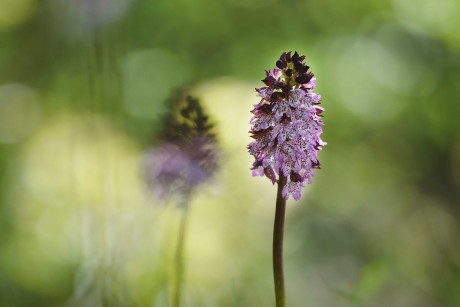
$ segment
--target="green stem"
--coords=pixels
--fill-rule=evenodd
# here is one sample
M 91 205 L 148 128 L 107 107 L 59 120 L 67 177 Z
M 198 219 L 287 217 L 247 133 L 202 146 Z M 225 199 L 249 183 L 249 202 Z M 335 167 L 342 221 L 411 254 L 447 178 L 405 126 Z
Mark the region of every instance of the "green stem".
M 282 195 L 282 191 L 287 182 L 287 178 L 281 173 L 279 177 L 278 183 L 278 187 L 276 205 L 276 210 L 274 223 L 273 244 L 273 259 L 274 281 L 275 285 L 276 307 L 286 307 L 285 288 L 284 282 L 283 261 L 283 248 L 284 226 L 285 215 L 286 201 Z
M 179 307 L 181 299 L 181 289 L 184 272 L 184 260 L 183 262 L 184 247 L 188 210 L 187 206 L 184 206 L 181 211 L 180 223 L 179 228 L 179 235 L 177 245 L 175 258 L 173 286 L 172 297 L 172 307 Z

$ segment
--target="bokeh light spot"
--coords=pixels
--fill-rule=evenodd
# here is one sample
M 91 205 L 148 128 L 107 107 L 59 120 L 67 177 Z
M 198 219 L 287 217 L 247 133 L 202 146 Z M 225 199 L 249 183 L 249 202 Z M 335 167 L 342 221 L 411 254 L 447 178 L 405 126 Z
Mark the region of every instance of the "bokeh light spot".
M 137 164 L 140 157 L 130 140 L 115 130 L 108 119 L 96 116 L 91 117 L 64 116 L 49 123 L 37 132 L 36 136 L 30 141 L 26 149 L 26 154 L 24 180 L 28 191 L 36 199 L 49 205 L 60 207 L 70 203 L 81 202 L 90 206 L 102 206 L 106 200 L 106 196 L 112 192 L 107 190 L 113 184 L 119 184 L 124 186 L 123 192 L 128 191 L 135 192 L 130 194 L 123 194 L 121 190 L 116 192 L 119 201 L 128 202 L 137 196 L 139 181 L 137 170 Z M 84 194 L 84 198 L 77 196 Z M 109 183 L 108 178 L 112 179 Z
M 413 28 L 434 35 L 439 35 L 444 39 L 460 48 L 460 40 L 457 32 L 460 30 L 460 19 L 458 18 L 460 11 L 459 1 L 453 0 L 392 0 L 393 7 L 400 22 L 410 28 Z
M 396 115 L 401 110 L 402 104 L 396 98 L 396 97 L 387 91 L 371 76 L 369 76 L 367 66 L 369 62 L 362 59 L 370 56 L 367 52 L 379 52 L 383 50 L 374 46 L 373 51 L 368 49 L 373 43 L 363 38 L 355 37 L 340 42 L 340 54 L 336 54 L 337 60 L 336 66 L 335 81 L 336 91 L 332 92 L 336 95 L 337 100 L 343 104 L 350 112 L 369 120 L 386 120 Z M 397 61 L 392 61 L 393 66 L 397 65 Z
M 5 27 L 19 25 L 25 21 L 31 16 L 35 9 L 36 4 L 35 0 L 0 0 L 0 27 Z
M 39 124 L 40 120 L 41 109 L 37 99 L 37 95 L 34 90 L 27 86 L 20 84 L 8 84 L 0 87 L 0 142 L 5 143 L 15 143 L 23 140 L 31 134 Z

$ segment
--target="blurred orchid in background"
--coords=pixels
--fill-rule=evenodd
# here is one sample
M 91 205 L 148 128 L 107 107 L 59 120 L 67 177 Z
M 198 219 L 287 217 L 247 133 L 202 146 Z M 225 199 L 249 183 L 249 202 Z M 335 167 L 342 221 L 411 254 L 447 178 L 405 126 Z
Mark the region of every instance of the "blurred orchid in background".
M 175 196 L 181 197 L 180 204 L 185 205 L 193 191 L 197 186 L 211 180 L 218 166 L 218 150 L 215 136 L 211 131 L 213 125 L 209 123 L 209 117 L 205 115 L 202 107 L 197 99 L 190 96 L 185 97 L 181 96 L 171 101 L 169 113 L 165 114 L 161 130 L 156 137 L 155 145 L 146 153 L 142 170 L 149 187 L 158 198 L 167 200 Z
M 142 168 L 149 188 L 161 199 L 175 201 L 181 211 L 179 230 L 171 283 L 171 303 L 173 307 L 178 307 L 181 303 L 181 293 L 184 271 L 184 246 L 190 198 L 196 187 L 211 180 L 218 166 L 218 150 L 215 136 L 211 131 L 213 127 L 198 100 L 190 96 L 186 96 L 181 92 L 178 96 L 169 101 L 168 112 L 164 115 L 160 131 L 156 137 L 156 145 L 146 154 Z

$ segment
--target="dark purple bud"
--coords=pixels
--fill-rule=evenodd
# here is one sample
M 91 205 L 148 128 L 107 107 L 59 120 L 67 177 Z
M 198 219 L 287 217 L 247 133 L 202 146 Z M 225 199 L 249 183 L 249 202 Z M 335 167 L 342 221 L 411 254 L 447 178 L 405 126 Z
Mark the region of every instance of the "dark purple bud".
M 294 62 L 294 67 L 297 72 L 301 72 L 302 69 L 304 65 L 300 62 Z
M 291 69 L 287 69 L 285 72 L 285 74 L 289 77 L 293 76 L 292 75 L 292 70 Z
M 302 63 L 302 66 L 298 69 L 297 69 L 299 73 L 303 74 L 307 72 L 309 68 L 309 66 L 307 65 L 303 65 Z
M 303 84 L 308 83 L 309 80 L 307 75 L 299 75 L 299 76 L 295 78 L 295 81 L 300 84 Z
M 284 62 L 286 62 L 286 56 L 287 56 L 286 52 L 283 52 L 280 57 L 280 60 Z
M 288 51 L 290 52 L 286 53 L 286 60 L 287 62 L 291 62 L 291 55 L 292 51 Z
M 271 105 L 267 104 L 262 105 L 261 108 L 260 106 L 258 110 L 259 110 L 267 114 L 271 113 L 271 109 L 272 109 Z
M 279 100 L 282 96 L 280 92 L 274 92 L 270 97 L 270 101 L 275 102 Z
M 294 54 L 292 57 L 292 61 L 295 63 L 299 61 L 300 59 L 299 55 L 296 50 Z
M 254 169 L 260 166 L 262 166 L 262 161 L 257 159 L 256 159 L 253 164 L 251 169 Z
M 284 85 L 282 88 L 282 92 L 286 95 L 291 91 L 292 87 L 289 85 Z
M 309 82 L 313 77 L 313 74 L 304 74 L 302 75 L 301 75 L 295 78 L 295 81 L 300 84 L 305 84 Z
M 262 80 L 260 80 L 266 84 L 264 85 L 271 86 L 276 82 L 276 79 L 275 78 L 271 76 L 267 76 L 265 79 Z
M 287 64 L 285 61 L 279 60 L 276 62 L 276 66 L 280 69 L 282 69 L 286 68 Z
M 320 169 L 320 165 L 319 161 L 313 161 L 312 159 L 312 168 Z
M 291 121 L 289 117 L 285 114 L 284 113 L 281 119 L 280 118 L 280 123 L 285 124 L 289 123 Z
M 268 130 L 269 132 L 270 128 L 265 130 L 261 130 L 255 131 L 251 130 L 252 135 L 251 136 L 252 138 L 257 139 L 258 139 L 264 136 L 267 132 Z
M 292 171 L 291 170 L 290 178 L 292 182 L 298 182 L 302 181 L 302 177 L 299 174 Z

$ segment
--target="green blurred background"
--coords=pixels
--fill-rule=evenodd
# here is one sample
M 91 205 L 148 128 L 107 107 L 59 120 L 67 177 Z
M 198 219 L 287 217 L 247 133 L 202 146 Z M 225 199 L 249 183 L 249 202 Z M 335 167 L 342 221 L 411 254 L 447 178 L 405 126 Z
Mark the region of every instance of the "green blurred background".
M 265 178 L 252 178 L 249 170 L 252 160 L 247 151 L 250 110 L 257 100 L 254 89 L 283 51 L 296 50 L 305 56 L 317 78 L 317 92 L 322 95 L 325 112 L 324 140 L 329 143 L 319 157 L 323 165 L 299 202 L 288 202 L 285 241 L 285 270 L 289 306 L 317 306 L 448 307 L 460 306 L 460 2 L 453 0 L 291 1 L 271 0 L 0 0 L 0 306 L 169 306 L 170 276 L 179 212 L 173 205 L 166 206 L 151 197 L 140 177 L 142 157 L 150 145 L 166 100 L 180 86 L 188 85 L 214 119 L 221 144 L 222 165 L 213 181 L 195 193 L 191 206 L 186 248 L 187 273 L 184 282 L 184 306 L 274 306 L 271 258 L 271 246 L 276 188 Z

